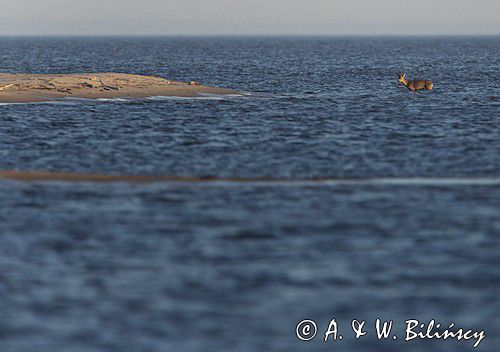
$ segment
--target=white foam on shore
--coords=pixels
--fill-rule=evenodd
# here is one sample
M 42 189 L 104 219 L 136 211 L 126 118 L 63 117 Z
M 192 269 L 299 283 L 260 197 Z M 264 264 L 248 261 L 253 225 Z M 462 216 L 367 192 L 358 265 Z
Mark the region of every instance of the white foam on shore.
M 192 100 L 216 100 L 220 101 L 230 99 L 252 96 L 252 94 L 244 92 L 240 94 L 222 94 L 224 95 L 216 94 L 202 93 L 196 96 L 191 97 L 177 96 L 153 96 L 142 98 L 89 98 L 69 97 L 65 97 L 61 99 L 36 102 L 22 102 L 0 103 L 0 106 L 21 105 L 53 104 L 57 104 L 64 105 L 81 102 L 81 103 L 92 102 L 124 102 L 147 101 L 151 101 Z
M 131 100 L 126 99 L 122 98 L 98 98 L 97 101 L 104 102 L 130 102 Z
M 89 98 L 69 97 L 65 97 L 63 101 L 70 102 L 127 102 L 132 101 L 124 98 Z
M 500 178 L 426 178 L 422 177 L 408 178 L 400 178 L 396 177 L 394 178 L 384 178 L 362 179 L 327 179 L 318 181 L 321 183 L 335 185 L 372 185 L 395 186 L 500 186 Z
M 47 104 L 51 104 L 64 103 L 61 101 L 40 101 L 38 102 L 20 102 L 4 103 L 0 103 L 0 106 L 21 105 L 38 105 Z
M 151 96 L 144 99 L 151 101 L 170 101 L 175 100 L 173 101 L 186 100 L 223 100 L 223 98 L 217 97 L 192 97 L 172 96 Z
M 334 179 L 288 180 L 284 179 L 268 180 L 251 179 L 233 180 L 216 179 L 204 181 L 196 181 L 197 184 L 209 185 L 230 186 L 235 185 L 239 186 L 243 185 L 273 187 L 277 186 L 286 187 L 307 187 L 330 186 L 347 186 L 362 187 L 366 186 L 403 187 L 472 187 L 482 186 L 495 187 L 500 186 L 500 178 L 376 178 L 372 179 Z M 177 183 L 184 184 L 193 182 L 181 180 L 173 180 L 171 181 L 158 181 L 158 183 Z
M 249 96 L 245 94 L 216 94 L 200 93 L 199 95 L 190 97 L 180 96 L 151 96 L 146 98 L 146 100 L 162 101 L 165 100 L 220 100 L 218 101 L 234 98 L 239 98 Z
M 222 179 L 202 180 L 193 181 L 185 180 L 168 180 L 164 181 L 160 180 L 151 183 L 200 184 L 210 186 L 242 186 L 246 185 L 251 186 L 278 187 L 307 187 L 330 186 L 345 186 L 362 187 L 366 186 L 403 187 L 470 187 L 482 186 L 495 187 L 500 186 L 500 178 L 384 178 L 362 179 L 327 179 L 299 179 L 295 180 L 279 179 L 274 180 L 258 179 L 233 179 L 235 180 L 220 178 Z

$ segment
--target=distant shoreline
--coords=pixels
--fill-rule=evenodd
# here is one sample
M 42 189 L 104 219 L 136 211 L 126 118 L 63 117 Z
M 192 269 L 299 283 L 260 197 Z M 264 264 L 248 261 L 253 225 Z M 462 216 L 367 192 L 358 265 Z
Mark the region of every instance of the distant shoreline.
M 333 177 L 299 178 L 261 177 L 245 177 L 197 176 L 167 175 L 137 175 L 86 173 L 79 173 L 47 171 L 32 171 L 0 170 L 0 181 L 5 180 L 24 182 L 53 182 L 76 183 L 136 183 L 140 184 L 157 183 L 202 183 L 206 184 L 213 183 L 272 185 L 344 185 L 351 186 L 356 185 L 361 186 L 366 185 L 399 186 L 403 185 L 410 186 L 440 186 L 444 187 L 463 186 L 500 186 L 500 178 L 482 177 L 471 178 L 461 177 L 390 177 L 368 178 L 339 178 Z

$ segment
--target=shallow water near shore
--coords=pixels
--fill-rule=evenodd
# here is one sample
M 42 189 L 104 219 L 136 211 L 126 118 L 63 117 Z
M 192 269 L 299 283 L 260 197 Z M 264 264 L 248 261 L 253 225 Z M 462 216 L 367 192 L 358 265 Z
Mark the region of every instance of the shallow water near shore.
M 96 101 L 69 99 L 52 103 L 0 105 L 0 170 L 32 170 L 127 175 L 210 176 L 224 178 L 271 179 L 275 182 L 197 183 L 167 182 L 154 184 L 35 182 L 0 181 L 0 351 L 56 350 L 61 351 L 230 351 L 472 351 L 473 341 L 435 341 L 403 342 L 405 319 L 436 320 L 448 327 L 451 322 L 466 329 L 486 330 L 486 337 L 478 350 L 491 351 L 500 346 L 499 320 L 500 254 L 500 41 L 499 37 L 429 38 L 240 38 L 0 38 L 1 72 L 54 73 L 109 71 L 162 76 L 177 81 L 192 81 L 241 91 L 244 95 L 190 98 L 154 97 L 143 99 Z M 397 83 L 397 73 L 434 81 L 434 92 L 411 93 Z M 320 329 L 314 342 L 300 342 L 295 335 L 296 324 L 303 319 L 315 319 Z M 394 320 L 397 340 L 377 341 L 373 327 L 375 318 Z M 339 321 L 344 340 L 325 344 L 320 337 L 333 317 Z M 351 319 L 367 320 L 369 335 L 356 341 L 350 328 Z M 308 179 L 322 179 L 328 182 L 301 182 Z

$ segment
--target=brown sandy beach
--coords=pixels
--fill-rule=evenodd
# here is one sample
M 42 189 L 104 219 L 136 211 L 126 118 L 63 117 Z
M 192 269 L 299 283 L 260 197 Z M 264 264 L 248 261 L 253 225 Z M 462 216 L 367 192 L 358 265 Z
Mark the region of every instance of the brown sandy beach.
M 142 98 L 152 96 L 166 96 L 195 97 L 201 94 L 237 94 L 234 90 L 199 85 L 195 82 L 177 82 L 157 77 L 115 73 L 56 74 L 0 74 L 0 103 L 18 103 L 50 101 L 69 97 L 76 98 L 96 99 L 101 98 Z
M 167 182 L 169 181 L 190 182 L 200 182 L 206 180 L 210 180 L 210 178 L 175 176 L 160 176 L 138 175 L 110 175 L 102 174 L 80 173 L 46 172 L 44 171 L 0 171 L 0 179 L 14 180 L 28 182 L 46 181 L 65 182 L 93 182 L 98 183 L 119 182 L 142 183 Z

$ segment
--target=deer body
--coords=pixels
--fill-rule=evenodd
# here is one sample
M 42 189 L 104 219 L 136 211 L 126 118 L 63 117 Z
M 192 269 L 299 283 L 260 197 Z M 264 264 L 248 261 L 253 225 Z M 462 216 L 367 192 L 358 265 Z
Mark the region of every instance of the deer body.
M 406 86 L 409 90 L 413 91 L 428 90 L 433 90 L 433 85 L 432 81 L 428 80 L 407 80 L 405 74 L 400 74 L 399 77 L 399 82 Z

